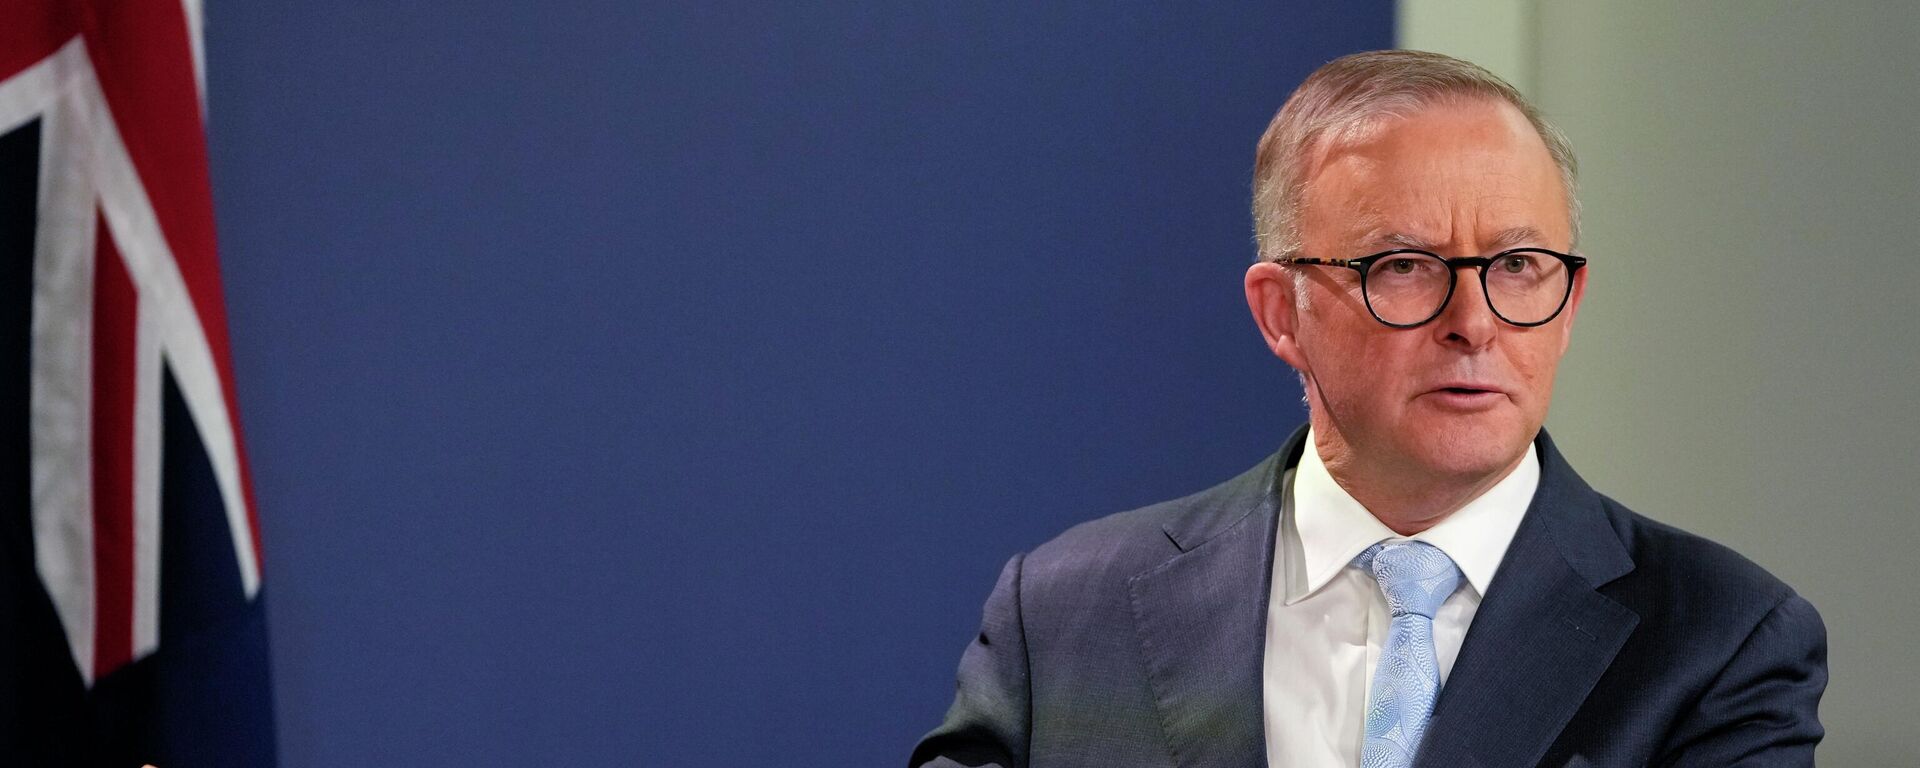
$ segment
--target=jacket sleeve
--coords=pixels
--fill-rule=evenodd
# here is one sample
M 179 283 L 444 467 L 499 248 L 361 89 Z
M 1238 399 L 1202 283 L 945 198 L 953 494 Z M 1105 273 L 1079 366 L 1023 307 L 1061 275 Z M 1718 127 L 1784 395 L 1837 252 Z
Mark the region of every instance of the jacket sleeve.
M 1699 701 L 1692 715 L 1678 723 L 1669 742 L 1670 750 L 1657 764 L 1664 766 L 1741 767 L 1814 766 L 1814 748 L 1824 735 L 1816 710 L 1827 682 L 1825 627 L 1814 606 L 1796 594 L 1788 594 L 1756 626 Z
M 981 631 L 965 651 L 958 667 L 956 696 L 942 724 L 924 737 L 913 751 L 909 766 L 986 768 L 1025 768 L 1028 764 L 1030 725 L 1030 680 L 1020 592 L 1023 555 L 1016 555 L 1006 564 L 984 608 Z

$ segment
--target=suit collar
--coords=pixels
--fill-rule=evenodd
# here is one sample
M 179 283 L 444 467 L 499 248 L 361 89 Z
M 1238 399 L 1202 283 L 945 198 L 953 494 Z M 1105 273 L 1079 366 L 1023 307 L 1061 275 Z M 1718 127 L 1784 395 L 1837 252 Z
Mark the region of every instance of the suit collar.
M 1597 588 L 1632 571 L 1634 564 L 1620 533 L 1614 529 L 1602 499 L 1573 469 L 1559 452 L 1548 434 L 1542 429 L 1536 440 L 1542 471 L 1540 486 L 1528 516 L 1542 519 L 1541 527 L 1548 533 L 1568 566 L 1580 574 L 1590 587 Z
M 1285 471 L 1298 461 L 1307 435 L 1308 427 L 1304 424 L 1294 431 L 1277 452 L 1246 472 L 1214 488 L 1174 502 L 1182 510 L 1163 526 L 1166 536 L 1183 552 L 1195 550 L 1212 538 L 1236 526 L 1250 515 L 1275 514 L 1279 508 L 1280 483 Z

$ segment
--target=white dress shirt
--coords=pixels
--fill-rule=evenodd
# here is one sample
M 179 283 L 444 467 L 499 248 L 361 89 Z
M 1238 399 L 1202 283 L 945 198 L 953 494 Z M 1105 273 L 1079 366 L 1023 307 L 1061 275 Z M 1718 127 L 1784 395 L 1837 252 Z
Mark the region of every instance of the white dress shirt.
M 1269 768 L 1359 767 L 1363 743 L 1366 698 L 1389 623 L 1385 599 L 1372 575 L 1352 565 L 1353 559 L 1375 542 L 1406 539 L 1385 526 L 1333 479 L 1318 454 L 1311 431 L 1298 464 L 1283 480 L 1283 503 L 1273 564 L 1263 669 L 1263 709 Z M 1431 528 L 1412 537 L 1438 547 L 1454 561 L 1464 576 L 1460 587 L 1441 606 L 1432 622 L 1436 653 L 1443 687 L 1469 626 L 1538 485 L 1540 464 L 1531 445 L 1522 461 L 1506 478 Z

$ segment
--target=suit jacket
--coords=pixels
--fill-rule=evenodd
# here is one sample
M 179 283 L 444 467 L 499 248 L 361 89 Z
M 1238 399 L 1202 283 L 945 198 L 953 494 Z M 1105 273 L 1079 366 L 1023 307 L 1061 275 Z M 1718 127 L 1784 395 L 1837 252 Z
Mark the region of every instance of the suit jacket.
M 1724 547 L 1643 517 L 1589 488 L 1541 433 L 1536 441 L 1542 472 L 1538 490 L 1469 629 L 1436 708 L 1416 765 L 1425 767 L 1610 766 L 1809 766 L 1823 732 L 1816 709 L 1826 682 L 1824 625 L 1811 605 L 1761 568 Z M 1237 478 L 1198 494 L 1082 524 L 1007 564 L 986 604 L 981 630 L 961 659 L 956 697 L 943 724 L 919 742 L 912 766 L 1266 767 L 1262 714 L 1262 655 L 1282 477 L 1301 452 L 1304 427 L 1274 456 Z

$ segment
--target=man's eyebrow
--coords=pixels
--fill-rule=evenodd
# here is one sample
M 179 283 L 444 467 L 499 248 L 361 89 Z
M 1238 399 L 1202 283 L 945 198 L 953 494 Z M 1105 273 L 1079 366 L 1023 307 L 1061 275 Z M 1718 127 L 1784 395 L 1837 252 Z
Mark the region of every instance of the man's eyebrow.
M 1389 232 L 1378 237 L 1377 242 L 1398 247 L 1426 250 L 1432 250 L 1438 246 L 1419 237 L 1401 232 Z
M 1497 234 L 1488 244 L 1495 251 L 1528 245 L 1544 245 L 1545 236 L 1538 229 L 1531 226 L 1520 226 L 1506 229 Z
M 1538 246 L 1544 244 L 1545 236 L 1538 228 L 1524 225 L 1505 229 L 1496 234 L 1487 244 L 1492 252 L 1529 245 Z M 1433 251 L 1444 246 L 1405 232 L 1375 230 L 1362 239 L 1368 245 L 1381 245 L 1397 248 L 1406 248 Z

